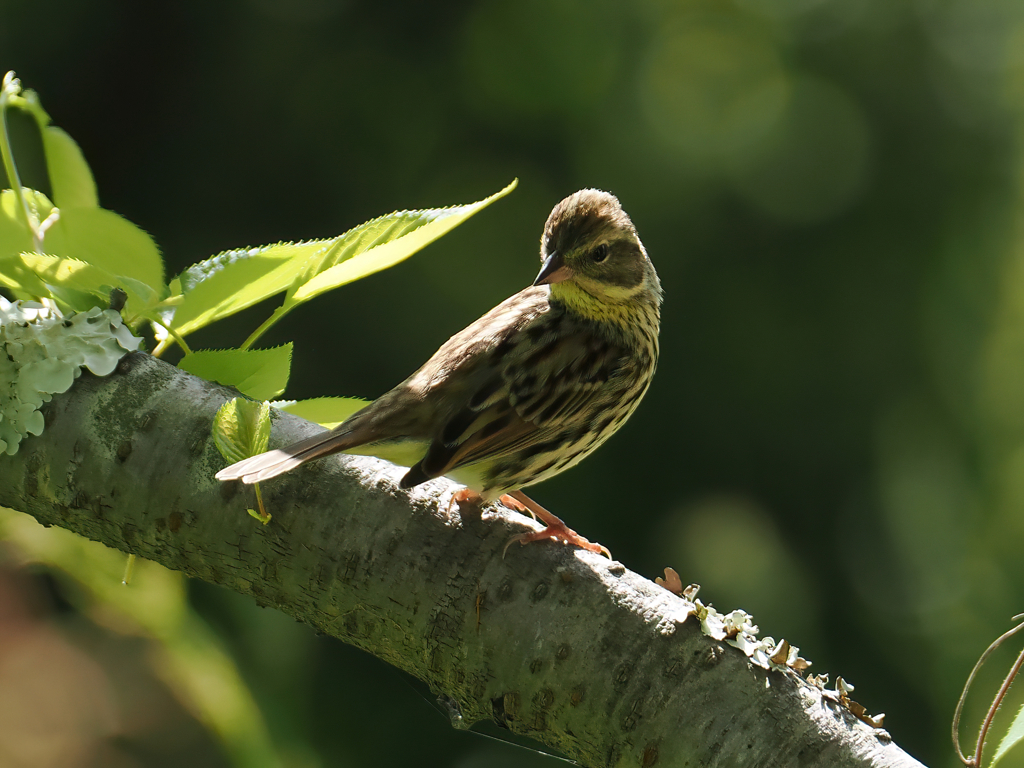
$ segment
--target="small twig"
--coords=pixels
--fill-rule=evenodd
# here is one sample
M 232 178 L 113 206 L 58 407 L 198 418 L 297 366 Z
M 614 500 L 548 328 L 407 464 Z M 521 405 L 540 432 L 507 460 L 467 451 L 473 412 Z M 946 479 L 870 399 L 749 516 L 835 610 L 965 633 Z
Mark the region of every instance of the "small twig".
M 122 580 L 122 583 L 125 587 L 130 585 L 133 577 L 136 560 L 136 556 L 133 554 L 128 554 L 127 560 Z
M 273 325 L 285 316 L 293 307 L 286 307 L 283 305 L 276 308 L 273 312 L 258 328 L 254 330 L 241 346 L 240 349 L 247 350 Z
M 153 317 L 145 316 L 145 317 L 165 330 L 167 334 L 156 346 L 151 354 L 158 358 L 169 348 L 172 343 L 177 343 L 185 354 L 190 354 L 191 350 L 185 341 L 177 332 L 161 323 Z
M 259 511 L 248 509 L 248 514 L 258 520 L 264 525 L 268 524 L 272 518 L 271 514 L 267 512 L 263 502 L 261 489 L 259 483 L 255 483 L 253 486 L 255 493 Z
M 25 225 L 31 234 L 34 251 L 43 253 L 42 238 L 39 228 L 39 223 L 30 210 L 25 191 L 21 184 L 10 140 L 7 112 L 12 102 L 17 100 L 21 94 L 21 84 L 13 71 L 8 71 L 4 77 L 0 89 L 0 157 L 9 182 L 19 204 L 18 211 L 24 220 Z
M 979 732 L 975 755 L 969 758 L 964 755 L 959 743 L 959 727 L 960 719 L 969 689 L 981 667 L 988 658 L 1001 644 L 1024 628 L 1024 623 L 1021 623 L 992 642 L 977 661 L 966 682 L 955 711 L 952 726 L 953 742 L 959 758 L 969 768 L 977 768 L 981 765 L 982 751 L 985 739 L 994 717 L 1012 682 L 1024 664 L 1024 650 L 1021 652 L 996 695 L 987 713 Z M 1012 618 L 1016 621 L 1024 618 L 1024 613 Z

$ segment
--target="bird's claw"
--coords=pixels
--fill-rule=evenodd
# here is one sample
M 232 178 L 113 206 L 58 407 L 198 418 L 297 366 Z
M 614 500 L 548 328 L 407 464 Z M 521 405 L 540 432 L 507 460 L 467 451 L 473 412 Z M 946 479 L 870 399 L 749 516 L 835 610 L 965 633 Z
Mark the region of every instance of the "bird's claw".
M 468 488 L 463 488 L 453 493 L 447 509 L 449 516 L 453 506 L 468 503 L 480 507 L 483 501 L 481 496 Z
M 565 525 L 563 521 L 518 491 L 503 495 L 498 499 L 505 507 L 517 512 L 528 514 L 536 521 L 539 519 L 547 525 L 544 529 L 518 535 L 510 539 L 502 549 L 503 560 L 510 546 L 517 542 L 521 545 L 549 539 L 576 546 L 587 551 L 605 555 L 608 559 L 613 559 L 609 550 L 602 545 L 590 541 Z M 467 503 L 482 507 L 484 501 L 480 494 L 468 488 L 462 488 L 454 493 L 449 503 L 449 513 L 453 505 Z
M 503 560 L 511 544 L 518 542 L 521 546 L 532 542 L 549 539 L 576 546 L 587 551 L 605 555 L 608 559 L 613 559 L 609 550 L 603 545 L 590 541 L 563 525 L 549 525 L 541 530 L 517 535 L 511 538 L 503 548 L 502 556 Z

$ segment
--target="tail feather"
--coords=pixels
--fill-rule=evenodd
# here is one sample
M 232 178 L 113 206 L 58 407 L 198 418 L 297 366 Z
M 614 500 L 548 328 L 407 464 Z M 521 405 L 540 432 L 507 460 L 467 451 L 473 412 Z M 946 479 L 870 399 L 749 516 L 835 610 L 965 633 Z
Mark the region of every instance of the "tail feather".
M 351 439 L 351 434 L 331 431 L 296 442 L 283 448 L 269 451 L 233 464 L 218 472 L 215 476 L 219 481 L 240 480 L 244 483 L 249 484 L 263 481 L 287 472 L 307 462 L 320 457 L 345 450 L 358 442 Z
M 333 429 L 281 448 L 269 451 L 233 464 L 218 472 L 215 477 L 220 481 L 240 480 L 248 485 L 275 477 L 312 460 L 335 453 L 350 451 L 364 453 L 403 463 L 410 457 L 407 441 L 415 442 L 420 426 L 408 418 L 395 419 L 393 415 L 393 394 L 397 388 L 361 410 Z M 411 451 L 416 454 L 409 464 L 419 461 L 425 448 L 414 444 Z M 364 450 L 363 446 L 369 446 L 374 450 Z

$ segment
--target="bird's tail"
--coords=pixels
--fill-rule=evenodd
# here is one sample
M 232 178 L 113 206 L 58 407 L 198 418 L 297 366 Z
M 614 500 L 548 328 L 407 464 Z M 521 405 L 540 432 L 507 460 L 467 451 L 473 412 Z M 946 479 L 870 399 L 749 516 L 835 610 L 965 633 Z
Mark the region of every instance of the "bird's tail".
M 337 432 L 333 430 L 297 442 L 286 447 L 269 451 L 233 464 L 218 472 L 215 477 L 221 481 L 238 480 L 250 484 L 266 480 L 287 472 L 309 461 L 334 453 L 341 452 L 361 441 L 354 440 L 351 432 Z

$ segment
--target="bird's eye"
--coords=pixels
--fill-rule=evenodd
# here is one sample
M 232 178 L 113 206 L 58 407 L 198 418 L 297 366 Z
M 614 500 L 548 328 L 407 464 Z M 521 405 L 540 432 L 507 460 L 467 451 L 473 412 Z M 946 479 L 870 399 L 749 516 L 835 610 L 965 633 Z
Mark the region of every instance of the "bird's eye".
M 602 243 L 591 251 L 591 258 L 594 263 L 600 263 L 606 260 L 609 254 L 609 247 L 606 243 Z

